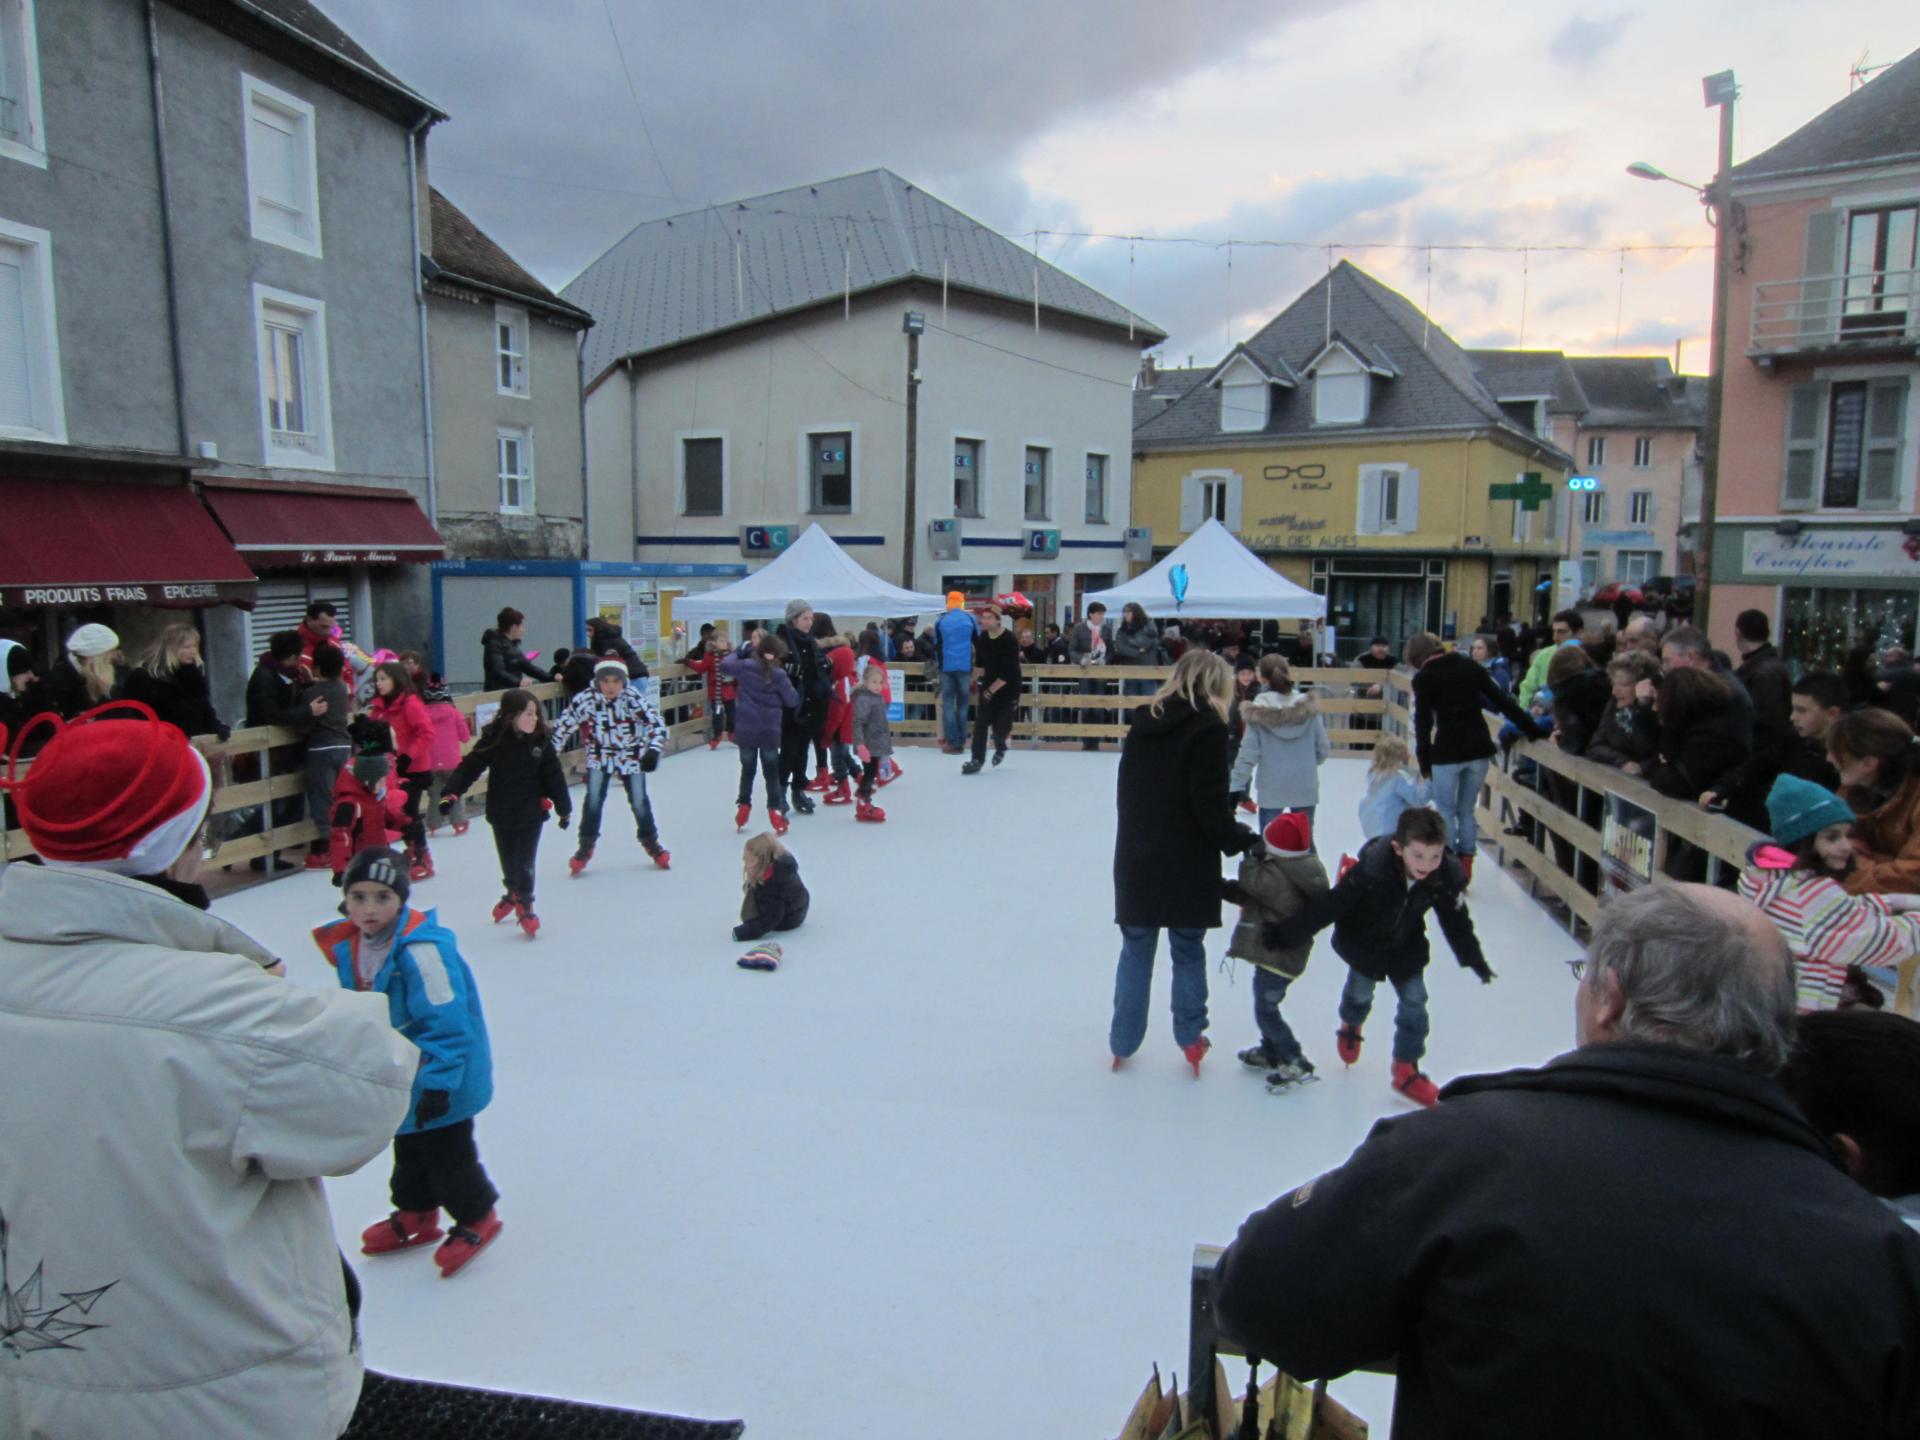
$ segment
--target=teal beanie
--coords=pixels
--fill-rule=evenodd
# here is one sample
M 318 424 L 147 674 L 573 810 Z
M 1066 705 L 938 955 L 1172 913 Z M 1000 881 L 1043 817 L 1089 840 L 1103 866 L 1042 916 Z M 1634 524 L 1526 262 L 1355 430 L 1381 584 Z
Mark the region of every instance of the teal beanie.
M 1814 783 L 1789 775 L 1782 775 L 1777 778 L 1768 794 L 1766 803 L 1773 840 L 1783 846 L 1789 846 L 1831 825 L 1853 823 L 1855 816 L 1849 807 L 1834 793 Z

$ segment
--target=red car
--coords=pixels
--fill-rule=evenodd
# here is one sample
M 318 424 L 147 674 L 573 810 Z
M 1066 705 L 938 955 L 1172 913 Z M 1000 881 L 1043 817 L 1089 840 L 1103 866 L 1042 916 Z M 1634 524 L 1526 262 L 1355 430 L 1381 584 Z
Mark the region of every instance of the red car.
M 1618 582 L 1611 582 L 1596 589 L 1590 600 L 1590 604 L 1601 607 L 1610 607 L 1623 598 L 1632 604 L 1637 606 L 1644 603 L 1644 594 L 1640 588 Z

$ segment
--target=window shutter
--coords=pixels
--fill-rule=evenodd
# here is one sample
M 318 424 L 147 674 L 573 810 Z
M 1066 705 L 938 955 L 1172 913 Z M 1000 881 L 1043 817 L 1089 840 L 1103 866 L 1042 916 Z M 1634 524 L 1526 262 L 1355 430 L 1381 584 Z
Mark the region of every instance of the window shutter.
M 1394 528 L 1401 534 L 1413 534 L 1419 529 L 1420 487 L 1420 471 L 1412 468 L 1400 471 L 1399 496 Z
M 1241 530 L 1243 517 L 1242 503 L 1243 480 L 1240 475 L 1234 474 L 1227 477 L 1225 481 L 1226 494 L 1225 515 L 1224 522 L 1229 529 L 1237 533 Z
M 1816 507 L 1821 432 L 1823 423 L 1825 386 L 1821 384 L 1804 384 L 1793 386 L 1789 396 L 1781 498 L 1782 509 L 1810 509 Z
M 1181 532 L 1189 534 L 1198 529 L 1202 521 L 1202 486 L 1199 477 L 1188 475 L 1181 480 L 1180 526 Z
M 27 320 L 25 254 L 20 247 L 0 245 L 0 424 L 25 427 L 33 424 L 32 362 L 29 353 L 30 334 Z
M 1840 291 L 1838 276 L 1842 267 L 1841 244 L 1845 211 L 1828 207 L 1808 215 L 1799 304 L 1796 308 L 1796 332 L 1803 343 L 1835 338 L 1838 331 L 1837 299 Z
M 1908 384 L 1904 378 L 1874 380 L 1868 387 L 1867 429 L 1860 504 L 1862 508 L 1885 509 L 1897 508 L 1900 500 L 1900 474 L 1903 422 L 1907 401 Z
M 1381 472 L 1376 469 L 1363 468 L 1360 473 L 1356 527 L 1360 534 L 1380 534 Z

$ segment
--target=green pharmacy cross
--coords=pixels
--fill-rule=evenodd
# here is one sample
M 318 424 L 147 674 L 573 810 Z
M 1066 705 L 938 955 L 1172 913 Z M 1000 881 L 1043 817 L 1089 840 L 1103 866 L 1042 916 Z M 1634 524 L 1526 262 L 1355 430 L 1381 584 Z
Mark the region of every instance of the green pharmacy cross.
M 1489 489 L 1490 498 L 1496 500 L 1512 500 L 1518 502 L 1523 510 L 1530 512 L 1537 511 L 1542 503 L 1551 496 L 1552 490 L 1540 472 L 1524 472 L 1517 477 L 1516 483 L 1491 485 Z

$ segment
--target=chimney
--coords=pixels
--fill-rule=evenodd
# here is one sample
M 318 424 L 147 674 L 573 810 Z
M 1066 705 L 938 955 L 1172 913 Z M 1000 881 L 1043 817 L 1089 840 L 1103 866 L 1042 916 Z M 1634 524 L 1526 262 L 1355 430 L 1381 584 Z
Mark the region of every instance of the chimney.
M 1152 390 L 1157 382 L 1157 374 L 1154 357 L 1151 353 L 1147 353 L 1142 356 L 1137 383 L 1137 387 L 1144 390 Z

